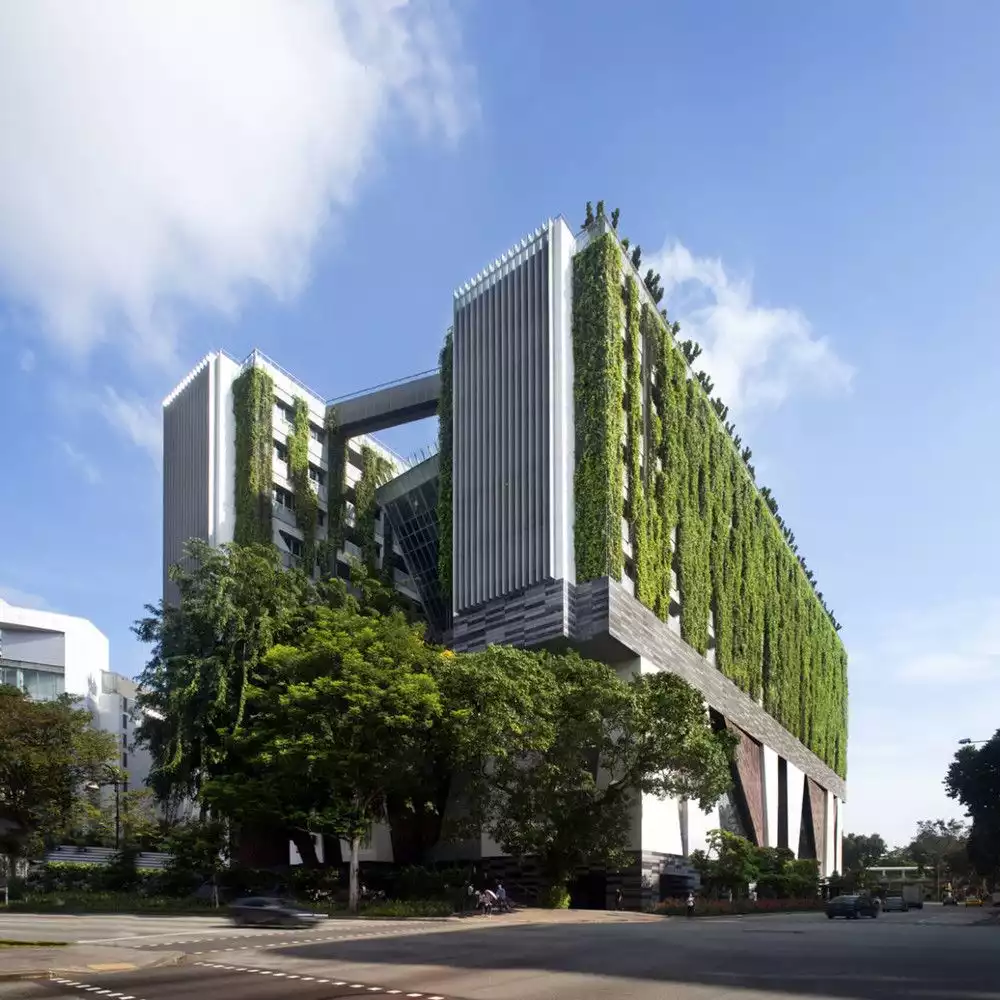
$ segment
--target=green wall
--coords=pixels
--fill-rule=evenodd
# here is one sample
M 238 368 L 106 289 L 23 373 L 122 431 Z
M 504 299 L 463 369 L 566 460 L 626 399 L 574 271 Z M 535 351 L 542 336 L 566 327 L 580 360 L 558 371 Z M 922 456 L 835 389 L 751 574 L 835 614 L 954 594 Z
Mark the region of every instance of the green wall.
M 710 648 L 709 620 L 714 617 L 716 666 L 752 697 L 763 699 L 764 708 L 842 776 L 846 772 L 847 657 L 833 621 L 756 486 L 748 467 L 699 380 L 687 377 L 687 362 L 659 311 L 643 302 L 631 267 L 624 261 L 615 235 L 606 232 L 575 257 L 573 266 L 576 451 L 576 580 L 622 576 L 621 516 L 629 521 L 636 597 L 665 621 L 671 609 L 671 567 L 675 572 L 680 601 L 680 626 L 683 639 L 702 654 Z

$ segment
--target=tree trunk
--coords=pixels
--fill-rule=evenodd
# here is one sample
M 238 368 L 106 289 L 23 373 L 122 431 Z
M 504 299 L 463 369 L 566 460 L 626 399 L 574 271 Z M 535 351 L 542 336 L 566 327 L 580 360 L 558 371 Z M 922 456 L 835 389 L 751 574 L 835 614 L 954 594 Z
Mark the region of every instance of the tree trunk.
M 357 914 L 359 907 L 359 860 L 360 838 L 356 835 L 351 837 L 350 845 L 349 893 L 349 912 Z
M 303 864 L 308 868 L 319 868 L 319 862 L 315 842 L 311 833 L 298 827 L 289 831 L 292 840 L 302 859 Z

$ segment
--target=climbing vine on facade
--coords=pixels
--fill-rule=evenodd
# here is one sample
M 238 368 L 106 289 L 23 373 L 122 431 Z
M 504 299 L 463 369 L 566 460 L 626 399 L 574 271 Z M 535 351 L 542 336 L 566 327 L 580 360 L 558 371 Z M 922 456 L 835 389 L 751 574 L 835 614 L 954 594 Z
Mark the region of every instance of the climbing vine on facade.
M 451 607 L 452 581 L 452 508 L 453 486 L 452 472 L 453 434 L 452 386 L 453 376 L 453 332 L 449 329 L 439 356 L 441 386 L 438 412 L 439 460 L 438 504 L 438 573 L 441 592 L 447 607 Z
M 233 405 L 235 421 L 235 496 L 236 519 L 233 538 L 238 544 L 272 543 L 272 461 L 273 441 L 272 418 L 274 400 L 273 381 L 266 371 L 257 367 L 248 367 L 233 382 Z
M 747 450 L 731 430 L 724 402 L 710 399 L 711 379 L 692 375 L 688 360 L 698 356 L 697 345 L 676 342 L 677 329 L 657 307 L 659 279 L 651 270 L 641 285 L 613 232 L 599 232 L 574 259 L 574 337 L 576 444 L 576 580 L 622 576 L 621 517 L 625 515 L 633 556 L 636 597 L 666 622 L 671 614 L 672 568 L 676 571 L 682 638 L 702 655 L 714 651 L 715 665 L 838 773 L 845 774 L 847 710 L 846 656 L 837 628 L 770 496 L 758 490 Z M 623 505 L 623 472 L 628 501 Z
M 332 576 L 336 576 L 336 562 L 337 552 L 342 548 L 344 539 L 344 522 L 346 514 L 346 488 L 347 442 L 340 433 L 334 407 L 328 406 L 325 416 L 324 425 L 328 450 L 327 509 L 327 538 L 320 554 L 320 561 L 324 572 Z
M 370 573 L 376 573 L 378 566 L 378 557 L 375 534 L 375 522 L 377 510 L 376 497 L 376 490 L 391 478 L 393 470 L 392 462 L 368 445 L 363 445 L 362 450 L 362 472 L 355 489 L 355 523 L 361 551 L 362 561 Z
M 309 443 L 311 435 L 308 404 L 303 398 L 295 398 L 293 412 L 293 428 L 287 443 L 288 465 L 288 476 L 293 488 L 296 522 L 303 534 L 302 557 L 302 569 L 311 576 L 316 563 L 317 547 L 318 497 L 309 477 Z
M 620 444 L 625 425 L 622 398 L 624 375 L 623 323 L 621 295 L 622 263 L 617 241 L 611 233 L 596 238 L 573 259 L 573 320 L 574 394 L 576 419 L 575 518 L 575 554 L 577 579 L 581 581 L 607 576 L 620 581 L 622 572 L 621 520 L 623 512 L 623 464 Z

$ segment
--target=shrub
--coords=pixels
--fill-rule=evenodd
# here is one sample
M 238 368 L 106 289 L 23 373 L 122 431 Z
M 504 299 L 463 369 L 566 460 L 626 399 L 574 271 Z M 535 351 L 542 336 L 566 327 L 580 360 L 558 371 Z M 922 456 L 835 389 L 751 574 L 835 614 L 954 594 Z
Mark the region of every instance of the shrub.
M 36 912 L 107 912 L 111 913 L 146 912 L 204 912 L 211 907 L 210 901 L 181 900 L 160 896 L 148 896 L 137 893 L 117 893 L 90 891 L 69 891 L 48 893 L 26 893 L 23 898 L 10 903 L 9 909 L 13 911 Z
M 391 900 L 363 906 L 360 916 L 372 918 L 445 917 L 450 916 L 453 912 L 453 907 L 449 902 L 438 900 Z
M 565 885 L 553 885 L 541 893 L 539 899 L 539 905 L 544 908 L 559 909 L 568 909 L 570 906 L 570 893 Z
M 696 900 L 695 916 L 707 916 L 777 912 L 809 911 L 823 909 L 825 903 L 817 897 L 808 898 L 764 899 L 759 898 L 755 901 L 744 899 L 733 901 L 706 899 L 700 898 Z M 686 915 L 686 902 L 682 899 L 667 899 L 654 906 L 654 912 L 664 915 Z

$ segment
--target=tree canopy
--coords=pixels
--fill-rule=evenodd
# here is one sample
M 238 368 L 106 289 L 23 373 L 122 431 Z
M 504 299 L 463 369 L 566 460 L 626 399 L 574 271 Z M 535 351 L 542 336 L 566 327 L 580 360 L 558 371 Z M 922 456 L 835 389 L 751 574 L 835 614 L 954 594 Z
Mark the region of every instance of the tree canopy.
M 349 585 L 333 579 L 318 584 L 280 568 L 269 547 L 232 545 L 216 550 L 197 542 L 190 547 L 188 568 L 172 571 L 181 593 L 178 607 L 152 607 L 134 629 L 153 649 L 142 679 L 142 705 L 151 713 L 139 733 L 154 755 L 154 787 L 161 798 L 192 793 L 213 816 L 293 838 L 307 864 L 317 862 L 311 834 L 325 833 L 352 846 L 352 900 L 356 899 L 357 850 L 375 822 L 388 820 L 397 862 L 419 861 L 437 840 L 485 828 L 511 853 L 539 855 L 554 884 L 563 884 L 578 864 L 623 861 L 628 844 L 630 809 L 638 793 L 679 796 L 709 807 L 729 788 L 733 736 L 712 731 L 701 696 L 675 675 L 659 674 L 619 678 L 611 667 L 575 655 L 494 647 L 477 654 L 456 654 L 426 642 L 422 627 L 395 607 L 391 591 L 360 569 Z M 451 829 L 443 823 L 449 800 L 461 804 Z
M 979 874 L 995 878 L 1000 876 L 1000 729 L 991 739 L 980 747 L 964 746 L 957 751 L 946 775 L 945 786 L 949 796 L 959 801 L 966 809 L 972 823 L 968 838 L 968 857 Z
M 74 803 L 84 783 L 100 779 L 103 771 L 117 759 L 117 745 L 113 735 L 93 729 L 91 714 L 87 710 L 75 708 L 71 696 L 65 695 L 54 701 L 33 701 L 17 688 L 0 685 L 0 852 L 16 863 L 43 836 L 57 834 L 72 821 Z
M 624 863 L 628 842 L 629 807 L 638 793 L 695 799 L 704 809 L 714 805 L 731 784 L 730 762 L 735 744 L 731 735 L 712 731 L 700 696 L 681 679 L 666 673 L 636 675 L 624 681 L 607 665 L 571 654 L 536 654 L 545 674 L 535 691 L 537 716 L 535 744 L 529 752 L 493 760 L 487 784 L 486 826 L 505 850 L 516 855 L 538 855 L 554 885 L 564 884 L 578 865 Z
M 877 864 L 888 852 L 888 847 L 885 840 L 878 834 L 862 834 L 846 833 L 843 838 L 842 851 L 844 872 L 861 872 Z

